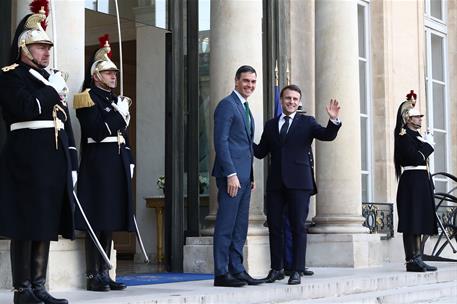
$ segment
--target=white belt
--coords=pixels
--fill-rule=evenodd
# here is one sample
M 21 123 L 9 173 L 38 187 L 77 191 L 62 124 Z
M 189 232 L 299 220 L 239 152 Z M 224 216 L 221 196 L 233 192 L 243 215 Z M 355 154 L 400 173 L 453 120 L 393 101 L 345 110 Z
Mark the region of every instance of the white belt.
M 89 144 L 94 143 L 125 143 L 125 140 L 123 136 L 108 136 L 110 137 L 105 137 L 103 140 L 98 142 L 93 139 L 89 137 L 87 140 L 87 141 Z
M 403 169 L 403 171 L 416 170 L 427 170 L 427 166 L 423 165 L 419 166 L 406 166 L 402 167 Z
M 51 128 L 55 128 L 55 122 L 52 120 L 39 120 L 35 121 L 31 121 L 19 122 L 11 124 L 10 129 L 12 131 L 22 129 L 38 129 Z M 64 127 L 63 123 L 59 120 L 58 119 L 59 130 L 64 128 Z

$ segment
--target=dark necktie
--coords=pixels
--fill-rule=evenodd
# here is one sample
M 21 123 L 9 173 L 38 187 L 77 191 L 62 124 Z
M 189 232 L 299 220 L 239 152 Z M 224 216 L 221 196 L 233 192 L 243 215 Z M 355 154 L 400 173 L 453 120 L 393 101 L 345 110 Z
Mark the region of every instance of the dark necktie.
M 250 118 L 250 111 L 248 102 L 246 102 L 248 101 L 244 102 L 245 115 L 246 123 L 248 130 L 250 136 L 251 129 Z
M 280 130 L 280 136 L 281 142 L 284 142 L 286 137 L 289 125 L 289 121 L 290 117 L 288 116 L 284 116 L 284 119 L 285 121 Z

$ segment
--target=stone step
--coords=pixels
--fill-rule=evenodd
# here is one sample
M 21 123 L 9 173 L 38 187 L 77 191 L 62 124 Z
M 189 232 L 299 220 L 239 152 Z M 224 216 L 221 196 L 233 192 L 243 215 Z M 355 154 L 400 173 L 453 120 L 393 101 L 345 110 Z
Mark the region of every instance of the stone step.
M 457 303 L 457 280 L 443 283 L 427 284 L 396 288 L 392 289 L 365 293 L 355 294 L 337 297 L 329 297 L 312 300 L 306 300 L 306 304 L 322 304 L 339 303 L 362 304 L 396 304 L 441 303 Z M 298 304 L 304 302 L 301 300 L 296 300 L 292 301 L 283 302 L 280 304 Z
M 287 278 L 281 281 L 270 284 L 263 284 L 259 286 L 248 286 L 240 288 L 231 288 L 213 287 L 213 280 L 150 285 L 131 287 L 124 291 L 100 293 L 81 290 L 74 290 L 51 292 L 54 296 L 67 298 L 73 304 L 133 304 L 137 303 L 146 304 L 152 303 L 156 304 L 189 303 L 205 304 L 214 303 L 218 304 L 277 303 L 313 303 L 310 301 L 325 301 L 321 303 L 330 303 L 334 300 L 347 300 L 346 303 L 351 303 L 350 295 L 364 303 L 389 303 L 397 303 L 398 295 L 420 293 L 422 288 L 429 288 L 418 300 L 430 300 L 431 298 L 424 295 L 428 292 L 437 292 L 431 296 L 440 299 L 450 298 L 444 291 L 453 289 L 443 287 L 457 283 L 457 263 L 430 263 L 439 267 L 437 272 L 416 273 L 406 272 L 403 264 L 386 264 L 382 267 L 361 269 L 343 268 L 311 268 L 315 272 L 314 276 L 302 278 L 302 285 L 287 286 Z M 12 293 L 6 291 L 0 291 L 0 303 L 11 303 Z M 385 302 L 369 302 L 381 296 Z

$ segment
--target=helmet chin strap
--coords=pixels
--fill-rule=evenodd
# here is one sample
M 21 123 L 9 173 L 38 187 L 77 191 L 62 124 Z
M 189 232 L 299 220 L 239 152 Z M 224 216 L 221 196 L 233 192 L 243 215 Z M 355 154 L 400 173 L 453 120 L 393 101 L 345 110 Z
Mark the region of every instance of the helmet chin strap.
M 102 85 L 102 87 L 101 88 L 107 91 L 111 91 L 115 89 L 113 88 L 111 88 L 108 82 L 105 81 L 101 75 L 102 74 L 98 71 L 97 70 L 94 74 L 94 78 L 96 78 L 96 80 L 100 85 L 98 86 Z
M 417 130 L 421 129 L 421 125 L 413 122 L 414 121 L 409 120 L 411 121 L 408 122 L 409 124 L 410 125 Z
M 21 45 L 21 49 L 27 58 L 39 68 L 42 69 L 46 68 L 48 66 L 45 66 L 37 62 L 37 61 L 33 56 L 27 46 L 28 45 L 22 44 Z

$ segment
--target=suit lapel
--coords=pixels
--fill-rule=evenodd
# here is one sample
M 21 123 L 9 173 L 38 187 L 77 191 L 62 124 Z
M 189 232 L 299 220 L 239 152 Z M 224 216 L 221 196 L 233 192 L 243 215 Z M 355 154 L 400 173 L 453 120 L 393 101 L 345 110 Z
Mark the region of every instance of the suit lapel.
M 249 134 L 249 128 L 253 129 L 253 122 L 252 113 L 250 114 L 251 120 L 251 126 L 248 127 L 246 120 L 245 111 L 245 110 L 244 106 L 239 98 L 234 91 L 231 95 L 241 117 L 243 122 L 246 134 L 251 141 L 252 139 L 252 138 Z M 254 132 L 250 133 L 253 134 L 253 133 Z
M 284 143 L 287 142 L 288 138 L 293 135 L 292 134 L 295 130 L 299 122 L 299 119 L 300 117 L 298 113 L 296 113 L 293 120 L 292 121 L 288 131 L 285 138 Z
M 281 141 L 279 131 L 279 121 L 281 116 L 277 116 L 279 117 L 274 118 L 274 128 L 273 132 L 275 140 L 280 143 Z

